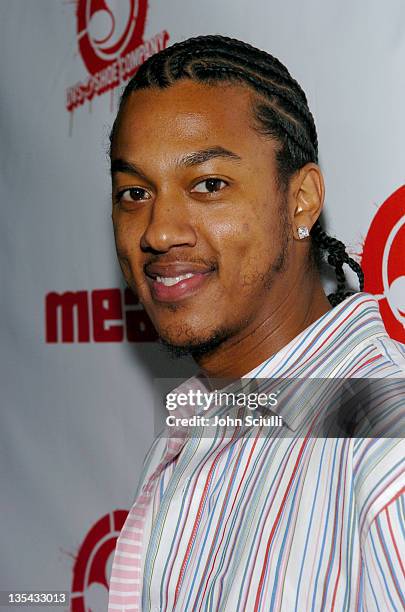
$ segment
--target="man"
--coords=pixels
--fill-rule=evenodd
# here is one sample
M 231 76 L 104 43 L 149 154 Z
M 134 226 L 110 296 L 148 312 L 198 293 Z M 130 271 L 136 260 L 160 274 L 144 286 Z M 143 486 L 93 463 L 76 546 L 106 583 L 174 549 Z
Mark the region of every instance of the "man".
M 221 377 L 272 378 L 405 377 L 405 350 L 387 336 L 374 297 L 364 293 L 352 295 L 345 290 L 343 264 L 349 264 L 363 282 L 361 268 L 346 254 L 344 244 L 324 233 L 318 221 L 324 198 L 324 183 L 317 161 L 317 132 L 303 91 L 278 60 L 242 42 L 214 35 L 187 40 L 151 57 L 127 85 L 111 136 L 111 166 L 113 182 L 113 221 L 118 257 L 126 282 L 136 292 L 164 343 L 178 353 L 192 353 L 202 373 L 181 387 L 188 390 Z M 110 583 L 109 610 L 398 610 L 404 607 L 403 548 L 402 448 L 399 439 L 321 438 L 300 435 L 303 412 L 298 409 L 284 419 L 289 436 L 251 434 L 228 437 L 159 437 L 146 459 L 138 496 L 118 540 Z M 326 298 L 320 279 L 318 263 L 325 255 L 337 274 L 338 290 Z

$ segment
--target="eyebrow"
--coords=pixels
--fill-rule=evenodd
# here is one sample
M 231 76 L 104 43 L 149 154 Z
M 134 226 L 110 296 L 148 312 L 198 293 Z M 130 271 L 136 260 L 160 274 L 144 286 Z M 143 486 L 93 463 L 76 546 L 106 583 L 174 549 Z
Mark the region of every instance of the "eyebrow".
M 121 158 L 117 158 L 111 161 L 111 176 L 119 172 L 136 176 L 146 181 L 148 180 L 145 173 L 135 163 L 127 161 Z
M 242 159 L 239 155 L 221 146 L 217 146 L 199 150 L 185 155 L 177 162 L 177 166 L 191 167 L 202 164 L 212 159 L 221 158 L 230 159 L 234 161 L 241 161 Z M 121 158 L 118 158 L 111 161 L 111 176 L 118 172 L 134 175 L 147 181 L 146 175 L 139 166 L 132 162 L 127 161 Z
M 212 159 L 219 158 L 224 158 L 231 159 L 235 161 L 241 161 L 241 157 L 235 153 L 227 149 L 220 146 L 216 146 L 200 150 L 186 155 L 180 160 L 179 165 L 183 165 L 186 167 L 190 167 L 204 163 Z

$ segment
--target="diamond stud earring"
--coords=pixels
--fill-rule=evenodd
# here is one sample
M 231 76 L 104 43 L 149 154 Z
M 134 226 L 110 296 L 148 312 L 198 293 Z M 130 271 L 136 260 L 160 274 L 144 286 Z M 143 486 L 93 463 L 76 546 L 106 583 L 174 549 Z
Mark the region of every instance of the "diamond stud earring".
M 297 229 L 299 239 L 303 239 L 308 237 L 309 235 L 309 230 L 307 226 L 299 226 Z

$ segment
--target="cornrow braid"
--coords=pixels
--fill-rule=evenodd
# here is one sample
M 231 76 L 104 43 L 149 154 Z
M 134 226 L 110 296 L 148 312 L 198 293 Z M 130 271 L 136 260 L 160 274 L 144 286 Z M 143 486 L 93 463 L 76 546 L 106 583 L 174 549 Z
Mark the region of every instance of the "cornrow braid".
M 346 290 L 346 282 L 345 275 L 343 271 L 343 265 L 346 264 L 357 274 L 359 280 L 360 292 L 364 287 L 364 274 L 360 265 L 352 258 L 347 254 L 345 244 L 339 240 L 328 235 L 322 228 L 318 219 L 313 226 L 310 233 L 313 240 L 320 250 L 328 253 L 327 258 L 328 264 L 335 268 L 335 273 L 337 281 L 337 290 L 327 296 L 332 306 L 334 306 L 353 293 Z
M 242 41 L 218 35 L 209 35 L 192 38 L 173 45 L 152 56 L 144 62 L 126 86 L 121 98 L 119 110 L 132 92 L 151 87 L 166 88 L 182 78 L 209 84 L 235 82 L 248 87 L 257 94 L 254 102 L 253 111 L 257 130 L 264 135 L 274 138 L 281 144 L 276 154 L 276 160 L 280 187 L 285 189 L 292 175 L 308 162 L 318 163 L 318 142 L 315 122 L 308 106 L 306 95 L 298 83 L 290 74 L 288 70 L 277 58 Z M 360 265 L 349 256 L 343 243 L 327 234 L 317 219 L 310 232 L 311 240 L 311 259 L 318 266 L 325 261 L 335 270 L 337 289 L 327 297 L 334 307 L 354 292 L 347 290 L 343 266 L 348 265 L 358 276 L 360 291 L 364 288 L 364 275 Z M 110 135 L 110 143 L 113 139 L 118 113 Z
M 194 72 L 199 79 L 209 78 L 222 81 L 222 77 L 229 77 L 240 81 L 250 83 L 258 93 L 261 93 L 273 102 L 273 98 L 284 98 L 284 105 L 285 111 L 291 114 L 300 107 L 295 108 L 292 97 L 283 91 L 278 91 L 276 87 L 262 82 L 254 76 L 235 68 L 228 66 L 218 66 L 214 67 L 208 66 L 199 66 L 194 68 Z M 298 147 L 303 149 L 307 153 L 317 159 L 317 152 L 310 141 L 308 141 L 305 132 L 300 124 L 292 123 L 279 111 L 278 121 L 282 129 L 295 143 Z M 268 108 L 263 104 L 262 110 Z

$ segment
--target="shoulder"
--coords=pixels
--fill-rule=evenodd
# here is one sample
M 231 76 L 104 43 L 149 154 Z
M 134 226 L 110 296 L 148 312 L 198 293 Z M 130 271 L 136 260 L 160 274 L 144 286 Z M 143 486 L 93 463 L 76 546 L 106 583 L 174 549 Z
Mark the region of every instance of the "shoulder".
M 353 473 L 355 496 L 359 522 L 360 535 L 362 539 L 366 537 L 371 525 L 389 505 L 405 492 L 405 440 L 401 438 L 390 438 L 360 438 L 355 441 L 353 449 Z
M 363 379 L 358 382 L 366 387 L 365 402 L 363 410 L 368 422 L 367 437 L 360 437 L 355 440 L 353 451 L 353 463 L 354 485 L 362 535 L 367 533 L 371 525 L 390 503 L 403 493 L 405 488 L 405 436 L 404 425 L 405 403 L 405 345 L 390 338 L 387 333 L 368 340 L 361 350 L 362 357 L 358 362 L 358 366 L 353 378 Z

